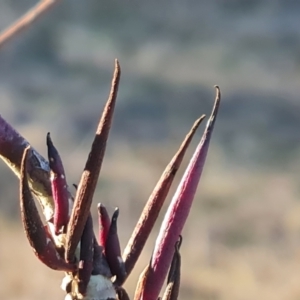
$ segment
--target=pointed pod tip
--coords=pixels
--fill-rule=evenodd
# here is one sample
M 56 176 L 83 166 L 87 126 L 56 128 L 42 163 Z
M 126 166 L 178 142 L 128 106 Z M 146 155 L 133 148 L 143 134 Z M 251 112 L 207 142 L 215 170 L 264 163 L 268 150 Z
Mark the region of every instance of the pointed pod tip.
M 52 141 L 50 136 L 50 132 L 48 132 L 46 136 L 46 140 L 47 146 L 52 145 Z
M 192 127 L 192 131 L 196 130 L 203 120 L 204 120 L 206 116 L 204 113 L 202 116 L 195 121 Z
M 220 87 L 218 85 L 214 85 L 214 87 L 216 90 L 216 101 L 218 99 L 220 102 L 221 94 Z
M 182 235 L 179 235 L 178 241 L 176 242 L 175 247 L 176 252 L 179 252 L 182 242 L 183 238 L 182 239 Z
M 190 144 L 192 138 L 199 126 L 205 118 L 207 116 L 203 114 L 203 115 L 196 120 L 188 133 L 185 139 L 181 145 L 177 153 L 176 154 L 176 159 L 178 160 L 177 165 L 177 169 L 179 168 L 181 161 L 185 152 L 185 151 L 189 145 L 189 142 Z M 181 159 L 177 159 L 179 158 L 180 155 L 181 157 Z
M 55 148 L 50 135 L 50 132 L 48 132 L 46 136 L 46 142 L 48 153 L 48 157 L 50 165 L 50 168 L 54 167 L 52 165 L 51 167 L 51 162 L 53 162 L 53 157 L 58 155 L 56 148 Z
M 119 75 L 121 71 L 121 69 L 120 64 L 118 59 L 115 59 L 115 73 L 117 73 Z
M 98 203 L 97 206 L 98 212 L 101 214 L 103 211 L 104 209 L 106 212 L 106 208 L 104 204 L 102 203 Z
M 112 222 L 116 222 L 118 218 L 119 214 L 119 209 L 120 208 L 116 207 L 114 212 L 112 216 Z
M 107 211 L 105 205 L 102 203 L 98 203 L 97 206 L 98 213 L 101 215 L 105 210 L 105 214 L 107 214 Z
M 118 59 L 115 59 L 114 73 L 113 76 L 112 83 L 112 87 L 111 94 L 109 95 L 114 96 L 111 98 L 115 99 L 116 98 L 116 94 L 118 87 L 120 79 L 121 73 L 121 68 Z
M 214 104 L 211 115 L 210 116 L 206 126 L 208 130 L 213 127 L 216 117 L 218 113 L 218 111 L 220 104 L 221 98 L 221 94 L 220 89 L 218 85 L 215 85 L 216 93 Z

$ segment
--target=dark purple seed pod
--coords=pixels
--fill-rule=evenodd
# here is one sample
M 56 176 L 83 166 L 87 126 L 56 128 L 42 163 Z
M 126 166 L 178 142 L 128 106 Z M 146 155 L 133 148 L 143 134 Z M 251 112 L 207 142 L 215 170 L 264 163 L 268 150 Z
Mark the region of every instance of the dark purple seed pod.
M 57 251 L 54 243 L 51 237 L 45 229 L 42 221 L 40 217 L 33 198 L 29 187 L 28 182 L 26 167 L 27 158 L 28 152 L 30 148 L 29 147 L 25 149 L 21 164 L 20 193 L 20 205 L 22 221 L 27 237 L 32 248 L 36 256 L 46 265 L 50 268 L 56 270 L 61 270 L 71 272 L 76 270 L 76 266 L 68 263 L 64 261 Z
M 80 255 L 80 261 L 79 265 L 78 274 L 79 283 L 78 288 L 79 292 L 83 295 L 85 295 L 87 288 L 93 269 L 94 246 L 94 242 L 93 223 L 91 215 L 90 215 L 87 220 L 83 233 L 81 240 Z
M 99 245 L 103 247 L 104 250 L 107 238 L 111 223 L 108 213 L 104 205 L 100 203 L 98 205 L 98 210 L 99 228 Z
M 119 239 L 117 229 L 117 221 L 119 214 L 119 210 L 117 207 L 114 212 L 112 217 L 110 226 L 105 245 L 105 255 L 107 259 L 107 261 L 111 270 L 112 274 L 116 276 L 116 282 L 123 281 L 126 276 L 125 266 L 121 256 L 121 252 Z
M 58 234 L 63 228 L 64 232 L 66 230 L 69 218 L 69 194 L 67 186 L 66 178 L 61 158 L 57 150 L 54 146 L 50 137 L 50 133 L 47 134 L 47 139 L 48 157 L 50 169 L 50 177 L 52 192 L 53 197 L 55 206 L 54 215 L 54 224 L 55 234 Z

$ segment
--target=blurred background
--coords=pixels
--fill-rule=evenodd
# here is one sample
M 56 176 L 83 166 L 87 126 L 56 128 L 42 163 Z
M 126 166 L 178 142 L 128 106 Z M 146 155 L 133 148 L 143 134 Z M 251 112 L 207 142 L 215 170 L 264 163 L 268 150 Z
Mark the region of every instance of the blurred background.
M 115 116 L 104 163 L 93 205 L 95 217 L 97 201 L 105 203 L 111 212 L 116 205 L 120 207 L 119 229 L 124 248 L 143 207 L 157 180 L 196 118 L 203 113 L 209 114 L 214 100 L 214 84 L 220 85 L 223 98 L 207 161 L 195 201 L 183 234 L 181 299 L 222 300 L 250 300 L 254 299 L 295 300 L 300 299 L 300 203 L 299 199 L 300 145 L 300 2 L 289 0 L 194 0 L 134 1 L 64 0 L 31 28 L 2 48 L 0 54 L 0 93 L 1 115 L 32 143 L 41 154 L 46 156 L 45 135 L 49 132 L 63 159 L 69 184 L 78 182 L 102 108 L 109 92 L 115 57 L 119 59 L 122 69 L 122 76 Z M 0 297 L 4 299 L 63 299 L 64 295 L 59 286 L 62 274 L 49 270 L 35 258 L 24 235 L 20 220 L 18 204 L 18 181 L 5 164 L 1 162 L 0 167 Z M 32 0 L 2 0 L 0 6 L 0 30 L 5 28 L 37 2 Z M 149 260 L 158 228 L 156 227 L 134 272 L 125 285 L 132 296 L 140 272 Z M 187 154 L 174 186 L 178 181 L 201 136 L 202 125 Z

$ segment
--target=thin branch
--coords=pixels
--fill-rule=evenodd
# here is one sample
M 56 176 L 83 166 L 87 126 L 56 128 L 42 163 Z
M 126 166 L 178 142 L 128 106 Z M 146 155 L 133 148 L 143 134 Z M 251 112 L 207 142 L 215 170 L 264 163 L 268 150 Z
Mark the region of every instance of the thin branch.
M 34 23 L 34 22 L 51 8 L 61 0 L 42 0 L 32 8 L 15 22 L 6 29 L 0 33 L 0 49 L 4 44 L 9 41 L 13 38 L 18 34 Z

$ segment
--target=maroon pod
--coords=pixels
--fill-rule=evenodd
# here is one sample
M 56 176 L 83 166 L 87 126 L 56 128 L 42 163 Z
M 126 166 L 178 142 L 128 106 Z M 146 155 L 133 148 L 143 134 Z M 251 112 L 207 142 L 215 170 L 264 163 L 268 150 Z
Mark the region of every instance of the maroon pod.
M 184 174 L 166 213 L 159 232 L 155 245 L 152 257 L 150 263 L 150 269 L 145 282 L 145 286 L 141 295 L 140 299 L 147 300 L 157 299 L 164 282 L 170 266 L 174 250 L 174 246 L 177 241 L 180 234 L 187 219 L 197 188 L 202 173 L 208 150 L 210 140 L 217 115 L 220 102 L 220 92 L 219 87 L 216 86 L 216 98 L 212 113 L 207 123 L 204 133 Z
M 105 248 L 106 242 L 110 226 L 111 223 L 110 220 L 108 213 L 105 206 L 101 203 L 99 203 L 98 206 L 98 210 L 99 228 L 99 245 L 103 247 L 104 250 Z
M 57 150 L 54 146 L 49 133 L 47 135 L 47 139 L 48 157 L 50 169 L 50 178 L 52 191 L 52 195 L 54 200 L 55 207 L 54 212 L 54 222 L 55 234 L 57 234 L 61 231 L 65 232 L 68 223 L 69 217 L 69 195 L 67 183 L 62 161 L 59 154 Z
M 27 237 L 32 248 L 37 257 L 46 265 L 50 268 L 56 270 L 60 270 L 67 271 L 71 272 L 76 270 L 75 265 L 66 263 L 56 250 L 55 245 L 51 237 L 45 229 L 36 207 L 28 185 L 28 181 L 26 168 L 27 156 L 30 148 L 28 146 L 24 152 L 21 165 L 20 195 L 20 201 L 21 215 L 23 224 Z
M 105 255 L 111 271 L 113 276 L 114 274 L 116 277 L 116 282 L 122 282 L 124 279 L 126 275 L 124 263 L 121 256 L 120 242 L 119 241 L 117 229 L 117 221 L 119 213 L 119 209 L 117 207 L 114 212 L 112 217 L 110 226 L 105 245 Z

